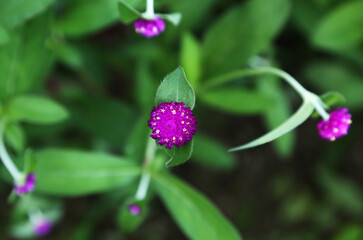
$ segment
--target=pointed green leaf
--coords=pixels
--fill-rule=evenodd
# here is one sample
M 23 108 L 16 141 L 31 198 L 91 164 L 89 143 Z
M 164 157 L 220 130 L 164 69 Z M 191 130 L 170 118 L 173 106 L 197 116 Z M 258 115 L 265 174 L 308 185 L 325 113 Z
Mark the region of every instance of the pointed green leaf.
M 0 26 L 0 45 L 4 43 L 8 42 L 9 38 L 9 37 L 6 31 L 3 27 Z
M 141 13 L 139 12 L 134 8 L 123 0 L 119 0 L 118 2 L 118 6 L 119 14 L 121 21 L 125 23 L 126 24 L 130 23 L 142 17 Z
M 158 175 L 153 175 L 153 182 L 157 192 L 173 217 L 190 240 L 241 240 L 242 238 L 233 226 L 207 198 L 179 179 L 170 175 L 162 174 Z
M 174 146 L 174 147 L 170 149 L 166 149 L 165 147 L 166 152 L 170 155 L 171 158 L 169 160 L 166 164 L 167 167 L 170 167 L 179 165 L 186 162 L 188 160 L 189 160 L 192 154 L 193 148 L 193 140 L 190 140 L 192 141 L 186 143 L 182 146 L 180 147 Z
M 101 192 L 122 186 L 128 184 L 139 176 L 141 169 L 132 162 L 115 156 L 100 153 L 80 151 L 76 150 L 56 149 L 47 149 L 33 153 L 36 165 L 34 169 L 38 179 L 36 189 L 41 192 L 51 194 L 73 196 Z
M 204 71 L 207 76 L 213 76 L 233 70 L 242 66 L 253 56 L 259 53 L 270 45 L 275 37 L 281 29 L 288 18 L 290 1 L 284 0 L 253 0 L 245 2 L 241 5 L 234 6 L 221 17 L 211 26 L 204 37 L 203 54 Z
M 155 100 L 157 106 L 161 103 L 174 101 L 175 102 L 183 102 L 187 107 L 194 108 L 195 102 L 195 94 L 185 75 L 184 71 L 182 67 L 178 67 L 178 68 L 164 78 L 157 91 Z
M 204 103 L 212 107 L 229 112 L 239 114 L 252 114 L 259 113 L 263 112 L 272 106 L 274 102 L 270 98 L 263 94 L 255 90 L 248 90 L 232 88 L 219 88 L 221 89 L 211 90 L 204 92 L 200 93 L 199 97 L 202 101 Z
M 236 160 L 233 154 L 227 152 L 227 150 L 222 144 L 217 141 L 203 135 L 197 134 L 194 138 L 194 145 L 193 156 L 192 161 L 196 161 L 198 163 L 203 164 L 208 167 L 214 168 L 220 170 L 230 169 L 235 166 Z
M 62 15 L 56 20 L 55 26 L 59 29 L 65 34 L 74 37 L 80 37 L 80 36 L 93 33 L 112 24 L 113 23 L 117 22 L 119 17 L 117 9 L 118 0 L 89 0 L 85 1 L 71 1 L 69 9 Z
M 328 14 L 320 23 L 317 28 L 313 37 L 313 42 L 317 45 L 325 48 L 334 49 L 345 49 L 354 46 L 359 45 L 363 39 L 363 19 L 362 15 L 363 9 L 363 1 L 347 1 L 340 5 L 335 9 Z
M 171 13 L 169 14 L 155 14 L 159 17 L 168 21 L 174 25 L 175 26 L 179 25 L 180 21 L 181 21 L 182 17 L 181 13 Z
M 0 45 L 0 99 L 6 99 L 19 93 L 25 92 L 41 86 L 49 70 L 54 62 L 53 55 L 45 46 L 46 39 L 49 37 L 50 24 L 52 16 L 50 10 L 40 15 L 13 31 L 9 32 L 9 40 L 7 43 Z
M 35 96 L 27 95 L 20 95 L 10 101 L 7 110 L 7 114 L 10 119 L 17 121 L 26 121 L 32 123 L 45 124 L 49 124 L 58 122 L 64 120 L 68 117 L 68 113 L 66 109 L 61 105 L 54 101 L 46 97 Z
M 273 103 L 264 113 L 264 121 L 269 131 L 277 127 L 287 119 L 292 113 L 291 107 L 288 99 L 283 89 L 280 81 L 276 77 L 272 76 L 261 76 L 259 81 L 257 81 L 257 86 L 261 93 L 273 99 Z M 285 157 L 289 156 L 292 152 L 294 146 L 295 140 L 295 135 L 294 131 L 290 131 L 290 132 L 282 136 L 277 139 L 272 143 L 275 148 L 277 152 L 281 157 Z
M 237 151 L 241 150 L 258 146 L 272 141 L 292 130 L 301 124 L 310 116 L 314 109 L 314 107 L 310 102 L 306 101 L 303 102 L 303 103 L 294 115 L 293 115 L 287 120 L 279 126 L 273 130 L 266 134 L 248 143 L 241 146 L 230 149 L 229 151 Z
M 187 77 L 190 83 L 194 89 L 197 89 L 200 78 L 202 74 L 202 56 L 200 43 L 194 37 L 194 36 L 189 33 L 183 35 L 182 41 L 180 61 L 182 66 L 183 66 Z
M 7 29 L 16 27 L 28 19 L 33 17 L 34 15 L 38 14 L 48 7 L 54 0 L 34 0 L 30 1 L 26 0 L 2 0 L 0 3 L 0 24 Z
M 5 133 L 5 139 L 6 141 L 15 151 L 20 152 L 25 149 L 25 135 L 24 131 L 19 124 L 15 123 L 10 123 L 6 126 Z

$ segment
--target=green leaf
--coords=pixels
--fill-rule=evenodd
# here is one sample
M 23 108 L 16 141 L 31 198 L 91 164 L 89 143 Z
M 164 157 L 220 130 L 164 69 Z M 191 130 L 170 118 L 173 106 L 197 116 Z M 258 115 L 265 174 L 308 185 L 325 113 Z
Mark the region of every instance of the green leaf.
M 200 78 L 202 74 L 202 59 L 201 47 L 199 43 L 194 37 L 194 36 L 189 33 L 187 33 L 183 35 L 182 41 L 180 61 L 182 66 L 183 66 L 186 74 L 191 85 L 194 89 L 197 89 Z
M 228 153 L 226 148 L 222 144 L 215 140 L 206 137 L 198 133 L 194 138 L 194 142 L 193 159 L 197 162 L 216 169 L 230 169 L 234 167 L 236 163 L 234 155 Z
M 363 20 L 362 16 L 363 8 L 363 1 L 358 0 L 354 1 L 347 1 L 340 5 L 335 9 L 330 12 L 320 23 L 317 28 L 313 37 L 313 42 L 318 46 L 330 49 L 344 49 L 352 47 L 357 45 L 362 42 L 363 38 Z
M 117 0 L 85 0 L 81 1 L 77 1 L 71 5 L 64 15 L 59 18 L 56 23 L 56 27 L 63 31 L 67 35 L 74 37 L 80 37 L 80 36 L 93 33 L 101 29 L 106 27 L 111 24 L 116 22 L 119 18 L 117 7 Z
M 172 13 L 168 14 L 155 14 L 159 17 L 166 20 L 171 23 L 175 26 L 178 26 L 182 18 L 182 17 L 181 13 Z
M 19 124 L 15 123 L 10 123 L 6 126 L 5 133 L 5 139 L 6 141 L 15 151 L 20 152 L 24 150 L 25 146 L 26 138 L 24 130 L 23 130 Z
M 248 143 L 241 146 L 230 149 L 229 151 L 237 151 L 245 149 L 254 147 L 270 142 L 287 133 L 295 128 L 301 124 L 310 116 L 314 109 L 314 107 L 310 102 L 306 101 L 303 102 L 303 103 L 294 115 L 293 115 L 287 120 L 279 126 L 273 130 L 266 134 Z
M 239 114 L 251 114 L 260 113 L 265 111 L 273 105 L 273 103 L 270 98 L 259 92 L 255 90 L 248 90 L 232 88 L 220 88 L 222 89 L 211 90 L 204 92 L 200 93 L 199 98 L 206 104 L 212 107 L 229 112 Z
M 183 146 L 179 147 L 175 146 L 170 149 L 164 148 L 167 153 L 169 154 L 170 158 L 166 164 L 167 167 L 171 167 L 179 165 L 184 163 L 189 160 L 192 154 L 193 148 L 193 140 L 190 141 L 185 143 Z
M 7 108 L 7 113 L 9 118 L 16 121 L 26 121 L 31 123 L 46 124 L 56 123 L 64 120 L 68 117 L 68 113 L 66 109 L 62 106 L 54 101 L 46 97 L 35 96 L 29 95 L 20 95 L 20 96 L 13 98 L 10 102 Z
M 119 0 L 118 3 L 118 8 L 119 14 L 121 21 L 125 23 L 126 24 L 128 24 L 142 17 L 141 13 L 139 12 L 134 8 L 123 0 Z
M 157 106 L 161 103 L 174 101 L 175 102 L 183 102 L 187 107 L 194 108 L 195 102 L 195 95 L 194 91 L 187 80 L 184 71 L 182 67 L 178 67 L 178 68 L 164 78 L 157 91 L 155 101 Z
M 239 6 L 234 6 L 225 14 L 209 29 L 204 38 L 203 52 L 204 72 L 208 77 L 224 73 L 239 68 L 247 62 L 249 58 L 257 54 L 270 45 L 273 39 L 278 33 L 287 19 L 289 11 L 289 1 L 285 0 L 250 0 Z
M 146 201 L 136 201 L 133 199 L 129 199 L 131 200 L 126 201 L 120 209 L 119 211 L 118 218 L 119 225 L 122 232 L 129 233 L 134 231 L 142 224 L 146 217 L 148 212 L 147 206 L 145 202 Z M 132 215 L 129 209 L 128 208 L 130 204 L 135 204 L 139 206 L 141 210 L 140 214 L 138 215 Z
M 362 239 L 363 237 L 363 229 L 361 224 L 354 224 L 353 223 L 345 225 L 333 239 L 334 240 L 355 240 Z
M 330 107 L 340 103 L 346 101 L 343 95 L 337 92 L 327 92 L 320 97 L 323 102 L 328 106 Z M 319 116 L 320 116 L 318 112 L 315 109 L 314 111 L 311 116 L 311 117 L 315 118 Z
M 72 68 L 79 70 L 84 64 L 84 60 L 82 55 L 80 51 L 75 47 L 62 41 L 52 40 L 54 41 L 49 41 L 48 47 L 53 51 L 58 59 L 58 60 Z
M 9 34 L 9 42 L 0 46 L 0 99 L 6 99 L 13 95 L 31 90 L 42 85 L 46 75 L 53 63 L 53 56 L 45 47 L 45 43 L 49 33 L 49 31 L 51 16 L 50 12 L 45 12 L 45 13 L 37 17 L 22 27 L 17 29 Z
M 3 27 L 0 26 L 0 45 L 5 43 L 8 42 L 9 38 L 9 37 L 6 31 Z
M 150 61 L 143 59 L 144 60 L 139 59 L 137 63 L 137 66 L 135 79 L 134 96 L 135 101 L 138 103 L 139 107 L 148 112 L 148 114 L 153 104 L 154 97 L 155 95 L 155 91 L 157 88 L 156 82 L 152 74 Z
M 130 133 L 130 127 L 135 121 L 135 114 L 132 108 L 128 105 L 122 102 L 109 99 L 97 98 L 89 96 L 78 103 L 77 107 L 78 123 L 83 130 L 89 134 L 91 134 L 106 141 L 113 146 L 118 147 L 122 146 L 125 142 L 125 137 Z
M 32 18 L 34 15 L 38 14 L 46 9 L 54 0 L 34 0 L 30 1 L 26 0 L 2 0 L 0 3 L 0 25 L 7 29 L 16 27 L 28 19 Z
M 150 133 L 150 129 L 147 125 L 147 121 L 149 120 L 149 111 L 148 114 L 145 114 L 141 115 L 141 117 L 136 120 L 134 124 L 131 128 L 130 133 L 127 137 L 126 142 L 123 146 L 126 157 L 140 163 L 144 160 L 145 155 L 145 151 L 149 137 Z
M 47 149 L 33 153 L 36 165 L 35 170 L 38 181 L 36 186 L 36 190 L 44 193 L 71 196 L 82 195 L 100 192 L 120 187 L 129 183 L 139 176 L 141 170 L 137 166 L 130 161 L 114 156 L 101 153 L 72 150 L 58 149 Z
M 162 174 L 158 175 L 153 175 L 153 182 L 159 195 L 173 217 L 174 219 L 188 237 L 193 240 L 241 240 L 242 238 L 237 231 L 231 224 L 216 208 L 208 199 L 180 180 L 170 175 Z
M 337 90 L 347 99 L 344 105 L 350 108 L 360 109 L 363 104 L 363 85 L 362 78 L 360 72 L 356 70 L 350 66 L 342 64 L 338 62 L 324 61 L 320 61 L 309 64 L 305 70 L 305 77 L 309 84 L 313 86 L 321 92 L 327 92 Z
M 289 105 L 289 101 L 283 90 L 281 86 L 281 82 L 274 77 L 265 76 L 257 82 L 257 86 L 261 93 L 268 97 L 272 99 L 274 104 L 265 110 L 264 115 L 264 119 L 265 123 L 269 130 L 271 130 L 278 126 L 292 115 L 291 108 Z M 278 138 L 272 143 L 275 148 L 281 157 L 285 157 L 289 156 L 292 152 L 295 140 L 295 132 L 291 131 Z

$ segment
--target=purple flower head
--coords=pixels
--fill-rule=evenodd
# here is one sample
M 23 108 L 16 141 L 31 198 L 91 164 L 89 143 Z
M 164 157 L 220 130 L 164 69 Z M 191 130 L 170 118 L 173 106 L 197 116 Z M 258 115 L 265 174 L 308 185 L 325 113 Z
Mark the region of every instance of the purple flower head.
M 14 189 L 17 194 L 20 195 L 30 192 L 32 192 L 34 190 L 36 181 L 36 175 L 33 173 L 29 173 L 27 176 L 27 177 L 24 184 L 20 186 L 15 183 L 14 185 Z
M 347 134 L 351 123 L 352 123 L 351 118 L 351 114 L 348 113 L 348 109 L 347 108 L 343 108 L 343 109 L 338 108 L 330 113 L 330 116 L 328 120 L 322 120 L 317 126 L 319 133 L 321 137 L 328 140 L 333 141 Z
M 150 38 L 158 35 L 164 31 L 166 26 L 166 25 L 163 19 L 156 17 L 155 18 L 151 20 L 143 19 L 139 19 L 134 22 L 134 25 L 136 32 L 146 37 Z
M 52 229 L 53 227 L 53 223 L 50 221 L 44 218 L 34 223 L 34 231 L 35 235 L 39 237 L 47 235 Z
M 136 216 L 141 214 L 141 207 L 139 205 L 135 204 L 130 204 L 128 207 L 129 212 L 133 215 Z
M 152 109 L 151 118 L 148 122 L 148 126 L 152 129 L 151 137 L 157 140 L 160 145 L 165 145 L 165 147 L 170 149 L 174 146 L 183 146 L 187 142 L 191 140 L 197 129 L 195 116 L 192 115 L 192 110 L 188 107 L 187 109 L 184 103 L 171 102 L 169 103 L 162 103 Z

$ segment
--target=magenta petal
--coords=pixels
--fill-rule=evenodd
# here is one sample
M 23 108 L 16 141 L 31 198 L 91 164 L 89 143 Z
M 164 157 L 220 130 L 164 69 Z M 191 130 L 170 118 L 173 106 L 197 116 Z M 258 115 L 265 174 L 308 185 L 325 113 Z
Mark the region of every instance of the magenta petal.
M 342 109 L 338 108 L 330 113 L 330 116 L 328 120 L 322 120 L 317 126 L 319 133 L 321 137 L 327 140 L 333 141 L 347 134 L 351 123 L 352 123 L 351 116 L 352 115 L 348 113 L 348 108 L 344 108 Z
M 156 17 L 152 20 L 143 19 L 139 19 L 134 22 L 134 25 L 136 32 L 140 34 L 149 38 L 156 36 L 163 32 L 165 29 L 166 25 L 163 19 Z
M 20 195 L 30 192 L 32 192 L 34 190 L 36 181 L 36 175 L 33 173 L 29 173 L 27 176 L 25 183 L 21 186 L 14 184 L 14 189 L 17 194 Z
M 162 103 L 152 109 L 151 117 L 148 122 L 148 126 L 152 129 L 151 137 L 157 140 L 160 145 L 164 145 L 169 149 L 175 146 L 179 147 L 184 145 L 184 144 L 192 139 L 197 130 L 196 125 L 196 120 L 190 107 L 186 108 L 184 103 L 171 102 L 169 103 Z
M 42 219 L 42 220 L 34 224 L 34 231 L 35 235 L 41 237 L 39 236 L 44 236 L 46 235 L 52 230 L 53 226 L 52 222 L 46 219 Z

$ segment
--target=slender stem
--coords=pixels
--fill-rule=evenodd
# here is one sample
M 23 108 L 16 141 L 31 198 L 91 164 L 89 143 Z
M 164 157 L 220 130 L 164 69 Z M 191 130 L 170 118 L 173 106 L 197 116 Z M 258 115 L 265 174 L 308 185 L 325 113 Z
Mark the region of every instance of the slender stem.
M 143 200 L 146 196 L 150 181 L 150 173 L 144 170 L 142 175 L 141 178 L 137 192 L 135 196 L 136 200 Z
M 154 8 L 154 0 L 146 0 L 146 10 L 143 14 L 143 17 L 149 19 L 153 19 L 155 15 Z
M 16 182 L 17 182 L 21 181 L 22 177 L 22 175 L 17 168 L 11 159 L 6 150 L 3 138 L 4 138 L 4 134 L 6 125 L 6 120 L 7 119 L 3 118 L 0 123 L 0 157 L 5 166 Z
M 150 174 L 148 170 L 147 171 L 147 166 L 150 164 L 154 157 L 155 156 L 156 148 L 154 140 L 150 137 L 149 136 L 148 142 L 145 153 L 144 164 L 143 162 L 144 168 L 139 185 L 135 197 L 138 200 L 143 200 L 146 196 L 150 181 Z
M 221 76 L 219 76 L 208 81 L 207 82 L 202 90 L 220 85 L 231 81 L 235 79 L 236 78 L 252 76 L 266 74 L 272 74 L 280 77 L 283 79 L 291 86 L 297 91 L 302 98 L 305 98 L 308 91 L 295 79 L 292 76 L 285 72 L 276 68 L 270 67 L 262 67 L 264 68 L 252 69 L 247 69 L 235 71 L 231 73 Z
M 286 81 L 289 85 L 295 89 L 305 102 L 306 100 L 311 102 L 314 106 L 316 110 L 321 116 L 325 120 L 329 119 L 329 115 L 324 108 L 324 104 L 319 97 L 315 94 L 307 90 L 294 78 L 289 74 L 279 69 L 271 67 L 263 67 L 261 68 L 247 69 L 235 71 L 227 74 L 210 79 L 204 86 L 200 91 L 204 91 L 207 89 L 221 85 L 226 83 L 232 81 L 237 78 L 252 76 L 266 74 L 272 74 L 277 76 L 281 78 Z
M 324 120 L 328 120 L 330 117 L 330 116 L 325 110 L 323 106 L 325 106 L 325 105 L 321 100 L 319 97 L 314 94 L 311 94 L 313 95 L 309 97 L 310 101 L 314 106 L 316 110 L 319 114 Z

